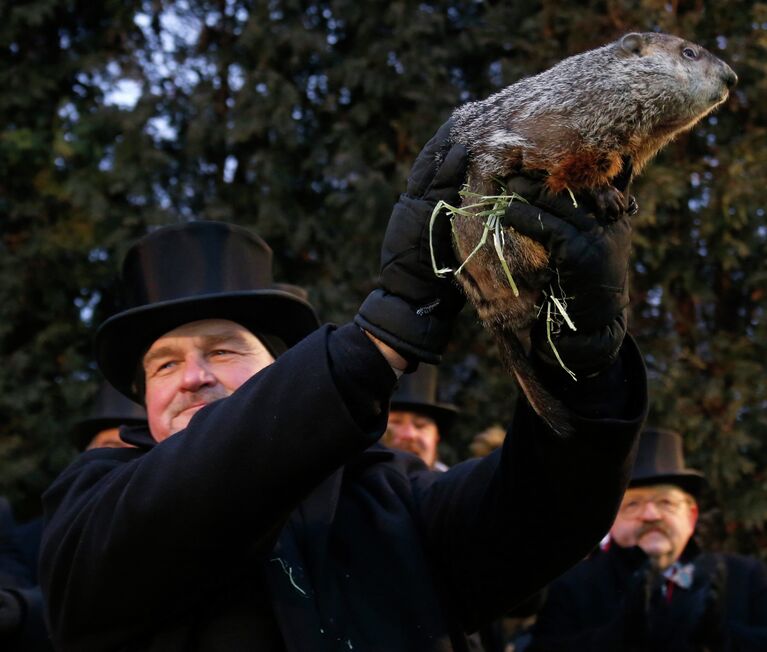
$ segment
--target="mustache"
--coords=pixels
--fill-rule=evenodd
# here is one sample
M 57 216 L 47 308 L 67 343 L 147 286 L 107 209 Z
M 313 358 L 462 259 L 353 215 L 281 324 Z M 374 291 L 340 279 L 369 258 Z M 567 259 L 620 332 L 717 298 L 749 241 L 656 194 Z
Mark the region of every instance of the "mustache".
M 214 387 L 207 387 L 190 394 L 177 395 L 174 400 L 172 406 L 172 411 L 177 415 L 189 408 L 201 403 L 208 404 L 212 402 L 228 396 L 229 394 L 226 389 L 220 386 Z
M 659 532 L 667 537 L 670 537 L 670 535 L 666 528 L 660 523 L 653 522 L 643 525 L 638 529 L 637 534 L 637 540 L 646 534 L 650 532 L 655 531 Z
M 395 447 L 413 453 L 418 454 L 424 451 L 426 447 L 424 445 L 420 440 L 408 439 L 399 439 L 394 432 L 388 429 L 387 429 L 384 434 L 382 439 L 384 444 L 391 447 Z
M 423 451 L 424 447 L 410 442 L 395 441 L 397 442 L 392 442 L 392 444 L 401 449 L 418 454 Z

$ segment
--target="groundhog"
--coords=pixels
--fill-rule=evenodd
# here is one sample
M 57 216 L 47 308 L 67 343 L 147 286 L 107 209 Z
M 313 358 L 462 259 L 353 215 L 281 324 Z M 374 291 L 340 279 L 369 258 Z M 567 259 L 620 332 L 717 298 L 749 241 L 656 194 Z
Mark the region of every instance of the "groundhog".
M 485 196 L 500 195 L 510 178 L 520 174 L 541 178 L 551 193 L 568 193 L 572 198 L 588 196 L 596 218 L 612 217 L 628 208 L 628 199 L 614 185 L 625 186 L 665 144 L 723 103 L 738 79 L 732 68 L 700 46 L 672 35 L 656 33 L 629 33 L 611 44 L 570 57 L 538 75 L 520 80 L 487 99 L 459 107 L 453 114 L 452 140 L 465 145 L 469 153 L 468 191 Z M 513 372 L 536 411 L 547 420 L 554 430 L 563 433 L 569 431 L 565 410 L 541 388 L 529 366 L 518 336 L 534 322 L 547 298 L 539 280 L 549 258 L 542 245 L 504 228 L 503 254 L 518 292 L 513 290 L 497 254 L 493 236 L 471 256 L 485 229 L 485 217 L 454 215 L 454 249 L 459 262 L 471 258 L 456 275 L 486 328 L 494 333 L 506 366 Z M 476 202 L 476 196 L 463 199 L 464 207 Z

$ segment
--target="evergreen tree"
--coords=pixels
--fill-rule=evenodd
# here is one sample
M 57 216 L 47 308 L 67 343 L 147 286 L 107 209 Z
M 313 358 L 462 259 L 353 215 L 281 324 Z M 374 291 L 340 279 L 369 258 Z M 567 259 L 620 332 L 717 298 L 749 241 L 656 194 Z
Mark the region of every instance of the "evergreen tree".
M 275 249 L 276 278 L 305 286 L 324 320 L 347 321 L 375 281 L 380 241 L 393 204 L 419 149 L 459 103 L 484 97 L 571 54 L 601 45 L 628 31 L 661 30 L 693 39 L 730 63 L 741 81 L 728 104 L 662 152 L 633 187 L 641 209 L 636 221 L 631 328 L 645 355 L 651 380 L 652 422 L 684 432 L 691 459 L 712 481 L 708 503 L 719 508 L 717 540 L 724 545 L 756 550 L 767 515 L 765 484 L 764 276 L 765 238 L 764 166 L 767 5 L 757 2 L 615 0 L 611 2 L 420 2 L 185 0 L 85 1 L 39 0 L 34 3 L 0 5 L 0 234 L 0 293 L 5 317 L 0 328 L 0 490 L 13 498 L 21 512 L 33 513 L 38 494 L 73 455 L 65 431 L 83 413 L 99 379 L 89 353 L 96 325 L 117 307 L 111 284 L 125 246 L 149 226 L 194 219 L 226 220 L 255 228 Z M 467 455 L 467 440 L 493 422 L 508 422 L 516 389 L 499 365 L 493 345 L 467 308 L 443 369 L 448 398 L 463 406 L 457 434 L 445 450 L 452 462 Z

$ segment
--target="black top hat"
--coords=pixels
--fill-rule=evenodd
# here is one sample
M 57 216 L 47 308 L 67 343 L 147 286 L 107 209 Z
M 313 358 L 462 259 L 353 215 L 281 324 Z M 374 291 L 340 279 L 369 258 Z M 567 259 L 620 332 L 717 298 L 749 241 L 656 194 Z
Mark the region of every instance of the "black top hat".
M 146 413 L 144 408 L 121 394 L 108 382 L 104 381 L 100 386 L 89 415 L 75 424 L 70 433 L 71 441 L 79 451 L 83 451 L 94 436 L 103 430 L 124 425 L 138 425 L 146 422 Z
M 420 363 L 416 371 L 402 376 L 397 389 L 391 397 L 391 409 L 416 412 L 426 415 L 434 419 L 442 435 L 446 435 L 458 412 L 458 408 L 454 405 L 438 401 L 438 370 L 436 366 L 424 363 Z
M 317 317 L 301 288 L 272 282 L 272 251 L 263 240 L 245 228 L 219 222 L 199 221 L 160 228 L 139 240 L 127 253 L 122 266 L 122 283 L 127 309 L 107 319 L 96 333 L 96 357 L 102 373 L 117 389 L 127 396 L 137 399 L 132 387 L 140 360 L 151 343 L 164 334 L 185 323 L 211 318 L 232 320 L 254 332 L 276 336 L 290 347 L 319 326 Z
M 648 428 L 643 431 L 640 437 L 639 447 L 632 473 L 629 486 L 634 487 L 656 484 L 675 484 L 688 493 L 696 497 L 700 496 L 705 480 L 704 475 L 699 471 L 685 467 L 681 436 L 676 432 L 662 429 Z

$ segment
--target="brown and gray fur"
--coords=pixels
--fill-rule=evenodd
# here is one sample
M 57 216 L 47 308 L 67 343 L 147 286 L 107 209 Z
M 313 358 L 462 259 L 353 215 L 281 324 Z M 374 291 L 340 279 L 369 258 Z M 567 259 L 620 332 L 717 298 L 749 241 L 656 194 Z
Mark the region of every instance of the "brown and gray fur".
M 638 173 L 659 150 L 680 133 L 689 129 L 724 101 L 738 78 L 729 66 L 703 48 L 675 36 L 656 33 L 631 33 L 608 45 L 567 58 L 547 71 L 517 82 L 485 100 L 464 105 L 453 113 L 452 140 L 465 145 L 470 153 L 468 190 L 483 195 L 499 194 L 499 182 L 520 174 L 544 177 L 547 189 L 555 193 L 569 191 L 576 195 L 588 194 L 605 213 L 625 209 L 624 196 L 611 185 L 622 172 Z M 490 240 L 457 276 L 486 328 L 494 333 L 506 366 L 513 372 L 534 408 L 559 432 L 568 432 L 566 413 L 536 381 L 518 338 L 534 321 L 541 304 L 540 270 L 548 264 L 548 254 L 541 245 L 506 228 L 505 258 L 521 293 L 514 297 Z M 481 237 L 484 223 L 479 219 L 457 216 L 454 223 L 456 237 L 454 245 L 459 262 L 465 260 Z

